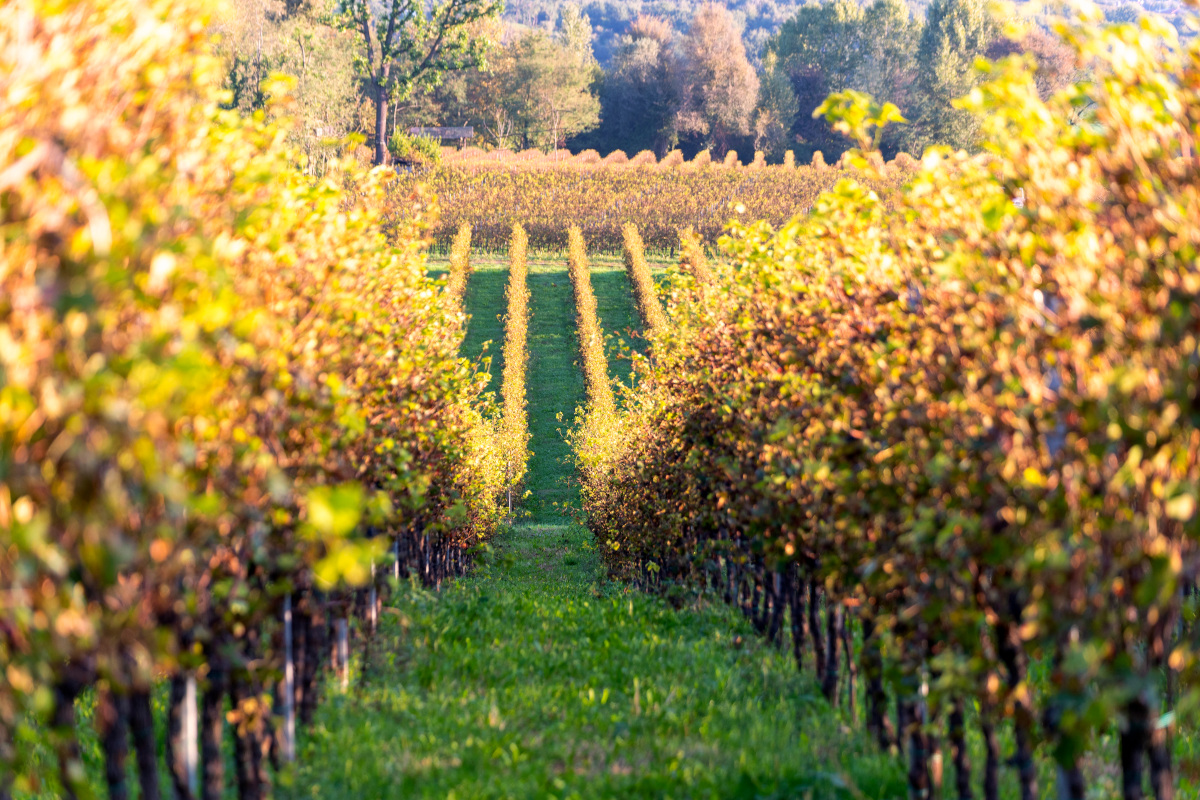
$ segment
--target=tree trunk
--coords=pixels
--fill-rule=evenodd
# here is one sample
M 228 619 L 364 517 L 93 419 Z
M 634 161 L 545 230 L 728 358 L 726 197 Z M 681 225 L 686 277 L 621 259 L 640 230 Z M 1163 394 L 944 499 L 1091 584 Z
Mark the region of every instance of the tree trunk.
M 1165 695 L 1166 709 L 1170 710 L 1175 704 L 1174 670 L 1169 666 L 1169 654 L 1174 649 L 1183 615 L 1178 612 L 1182 599 L 1178 591 L 1172 601 L 1171 611 L 1161 616 L 1157 625 L 1153 626 L 1148 649 L 1153 673 L 1165 673 Z M 1174 800 L 1174 779 L 1171 758 L 1172 745 L 1170 731 L 1167 727 L 1160 727 L 1157 723 L 1158 713 L 1155 706 L 1150 708 L 1148 723 L 1150 729 L 1148 749 L 1151 788 L 1156 800 Z
M 896 739 L 887 710 L 888 702 L 883 682 L 883 665 L 873 616 L 869 610 L 863 615 L 863 644 L 861 656 L 862 670 L 866 684 L 867 729 L 874 736 L 881 750 L 888 750 Z
M 157 759 L 157 751 L 151 697 L 148 690 L 137 690 L 130 695 L 130 727 L 136 754 L 138 776 L 141 800 L 160 800 L 160 788 Z
M 1018 699 L 1013 701 L 1014 730 L 1016 745 L 1013 763 L 1017 770 L 1021 800 L 1036 800 L 1038 794 L 1036 768 L 1033 757 L 1033 740 L 1034 711 L 1025 700 Z M 1020 643 L 1016 637 L 1016 631 L 1009 623 L 1000 623 L 997 627 L 998 654 L 1008 674 L 1008 688 L 1014 690 L 1025 680 L 1025 665 Z M 1018 618 L 1018 609 L 1013 601 L 1013 618 Z
M 839 632 L 841 627 L 842 611 L 842 606 L 831 598 L 827 596 L 826 603 L 826 632 L 827 646 L 825 655 L 826 662 L 822 684 L 823 693 L 832 706 L 836 707 L 838 703 L 839 660 L 838 656 L 839 646 Z
M 754 628 L 759 635 L 765 634 L 766 626 L 766 616 L 769 600 L 767 595 L 765 582 L 761 578 L 760 573 L 756 569 L 751 575 L 751 583 L 750 602 L 748 614 Z
M 9 728 L 0 719 L 0 767 L 11 764 L 15 758 L 15 746 L 12 740 L 12 735 Z M 12 792 L 13 776 L 10 769 L 6 767 L 0 771 L 0 800 L 12 800 Z
M 909 762 L 908 777 L 909 795 L 912 800 L 928 800 L 930 793 L 930 785 L 928 769 L 928 750 L 923 721 L 913 701 L 903 701 L 904 711 L 902 716 L 906 724 L 902 730 L 907 734 L 909 741 Z
M 998 800 L 999 795 L 998 782 L 999 765 L 1000 761 L 999 748 L 989 708 L 983 708 L 981 716 L 981 730 L 984 742 L 985 752 L 985 761 L 983 785 L 983 792 L 984 800 Z
M 109 800 L 128 800 L 129 794 L 127 771 L 128 747 L 128 697 L 114 692 L 111 688 L 100 691 L 96 712 L 99 732 L 105 760 L 105 778 Z
M 793 652 L 798 671 L 803 672 L 803 653 L 806 627 L 804 586 L 799 576 L 797 567 L 793 566 L 788 573 L 788 596 L 790 605 Z
M 1123 800 L 1144 800 L 1144 758 L 1149 742 L 1149 708 L 1140 696 L 1128 702 L 1125 708 L 1126 725 L 1120 734 L 1119 748 L 1122 771 Z
M 326 613 L 324 607 L 324 600 L 320 593 L 314 592 L 309 597 L 309 613 L 307 629 L 307 643 L 305 663 L 304 685 L 300 717 L 302 725 L 306 727 L 312 724 L 317 706 L 320 676 L 324 659 L 327 635 Z
M 374 88 L 376 135 L 374 159 L 374 166 L 380 166 L 386 164 L 387 154 L 387 124 L 388 100 L 386 80 L 376 82 Z
M 225 722 L 224 717 L 224 703 L 227 692 L 228 678 L 222 655 L 216 652 L 210 652 L 207 686 L 203 694 L 200 715 L 200 739 L 203 770 L 201 784 L 201 800 L 221 800 L 224 790 L 224 765 L 222 749 Z
M 235 771 L 239 800 L 258 800 L 261 796 L 261 788 L 258 784 L 257 751 L 259 744 L 256 732 L 258 720 L 242 718 L 234 730 L 234 755 Z M 241 669 L 230 679 L 231 699 L 234 710 L 245 712 L 252 694 L 248 679 Z
M 1077 761 L 1068 766 L 1057 765 L 1058 786 L 1058 800 L 1086 800 L 1086 785 L 1082 771 Z
M 736 568 L 733 562 L 728 558 L 724 558 L 723 562 L 725 566 L 725 583 L 724 600 L 727 605 L 732 606 L 735 598 L 734 589 L 736 578 Z
M 973 800 L 970 776 L 970 764 L 965 735 L 965 725 L 962 698 L 955 698 L 952 704 L 949 720 L 948 740 L 950 744 L 952 760 L 955 772 L 955 783 L 958 800 Z
M 767 633 L 768 642 L 778 647 L 781 643 L 781 631 L 784 613 L 785 597 L 784 576 L 779 570 L 772 570 L 769 574 L 771 593 L 771 610 Z
M 896 702 L 896 716 L 897 720 L 896 729 L 896 735 L 897 755 L 903 757 L 910 721 L 911 706 L 899 695 Z
M 826 662 L 824 640 L 819 619 L 818 596 L 818 588 L 815 579 L 809 581 L 808 588 L 808 609 L 809 629 L 813 646 L 817 681 L 823 685 L 825 681 Z
M 55 705 L 52 722 L 59 773 L 64 800 L 76 800 L 79 795 L 80 785 L 85 779 L 80 749 L 76 734 L 77 721 L 74 703 L 86 684 L 82 675 L 67 674 L 55 687 Z M 68 674 L 72 670 L 68 666 Z
M 360 637 L 362 642 L 362 652 L 360 668 L 360 681 L 363 686 L 367 684 L 371 670 L 373 657 L 372 648 L 375 633 L 368 623 L 366 632 Z
M 1166 728 L 1155 728 L 1150 736 L 1149 754 L 1151 785 L 1155 800 L 1174 800 L 1174 782 L 1168 734 Z
M 308 691 L 308 674 L 312 667 L 309 657 L 309 639 L 311 635 L 311 618 L 309 606 L 312 601 L 310 597 L 294 605 L 293 618 L 293 706 L 297 718 L 302 717 Z
M 850 610 L 841 611 L 842 617 L 840 631 L 842 645 L 847 667 L 847 688 L 848 710 L 851 718 L 855 718 L 856 708 L 857 662 L 854 656 L 853 642 L 850 630 Z

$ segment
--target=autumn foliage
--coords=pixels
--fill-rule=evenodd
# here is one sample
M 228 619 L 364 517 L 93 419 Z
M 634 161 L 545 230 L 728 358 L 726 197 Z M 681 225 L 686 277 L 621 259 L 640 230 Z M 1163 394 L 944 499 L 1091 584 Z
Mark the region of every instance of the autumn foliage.
M 623 246 L 622 227 L 630 221 L 638 225 L 647 248 L 668 253 L 678 246 L 677 230 L 691 226 L 708 242 L 715 242 L 730 219 L 766 220 L 779 225 L 813 204 L 820 193 L 833 187 L 843 175 L 842 170 L 776 166 L 752 168 L 699 159 L 679 165 L 654 162 L 653 152 L 639 163 L 592 162 L 581 157 L 564 159 L 536 154 L 533 159 L 511 154 L 448 159 L 445 165 L 426 174 L 406 176 L 396 190 L 406 193 L 423 183 L 441 200 L 445 210 L 433 232 L 438 243 L 447 247 L 462 223 L 473 225 L 476 247 L 499 252 L 507 247 L 512 225 L 519 224 L 526 228 L 531 248 L 561 252 L 567 250 L 566 222 L 576 223 L 594 251 L 619 253 Z M 889 196 L 902 185 L 910 172 L 894 163 L 868 182 L 883 196 Z
M 471 261 L 472 233 L 472 225 L 463 222 L 459 227 L 451 245 L 450 252 L 449 269 L 446 288 L 447 295 L 453 305 L 461 312 L 468 282 L 472 268 Z
M 1175 792 L 1168 739 L 1196 703 L 1197 630 L 1194 621 L 1200 470 L 1200 272 L 1200 169 L 1195 155 L 1200 121 L 1200 43 L 1180 43 L 1154 23 L 1108 27 L 1081 21 L 1063 32 L 1094 80 L 1043 100 L 1024 62 L 1002 61 L 963 105 L 985 113 L 986 155 L 931 150 L 903 193 L 887 200 L 870 188 L 877 162 L 862 158 L 863 179 L 843 178 L 806 213 L 782 225 L 738 225 L 723 242 L 727 262 L 718 292 L 678 291 L 669 312 L 671 332 L 643 363 L 621 424 L 621 441 L 585 469 L 584 509 L 614 572 L 667 592 L 682 584 L 710 588 L 740 606 L 766 636 L 779 641 L 789 623 L 798 666 L 815 671 L 830 701 L 860 702 L 877 741 L 906 751 L 913 797 L 933 795 L 944 746 L 960 798 L 982 784 L 984 797 L 996 798 L 999 772 L 1011 763 L 1022 798 L 1036 796 L 1038 751 L 1061 766 L 1059 797 L 1083 798 L 1091 775 L 1085 764 L 1105 733 L 1116 735 L 1125 797 L 1141 797 L 1143 781 L 1162 799 Z M 986 758 L 972 766 L 966 757 L 967 725 L 980 730 Z M 1011 759 L 998 748 L 1003 731 L 1013 738 Z
M 220 69 L 209 54 L 206 4 L 189 0 L 87 0 L 65 4 L 19 0 L 0 7 L 0 486 L 0 792 L 48 789 L 64 797 L 87 793 L 73 726 L 75 698 L 93 687 L 101 697 L 98 719 L 107 757 L 120 761 L 127 717 L 135 717 L 139 756 L 154 750 L 148 693 L 157 679 L 172 683 L 171 703 L 185 673 L 201 680 L 205 796 L 219 796 L 224 779 L 220 750 L 224 726 L 234 721 L 239 787 L 246 797 L 269 788 L 264 758 L 276 748 L 281 609 L 286 597 L 315 648 L 329 616 L 345 617 L 385 554 L 400 555 L 399 571 L 432 582 L 466 567 L 465 549 L 497 524 L 502 473 L 496 465 L 494 436 L 476 404 L 481 385 L 456 350 L 462 333 L 425 274 L 423 250 L 436 209 L 414 194 L 411 217 L 390 242 L 381 234 L 386 178 L 343 164 L 319 182 L 295 169 L 302 156 L 286 147 L 286 127 L 220 109 Z M 324 652 L 313 651 L 297 678 L 297 704 L 310 714 Z M 40 730 L 59 758 L 56 768 L 32 757 Z M 145 787 L 156 781 L 153 754 L 142 764 Z M 171 717 L 168 752 L 178 745 L 177 717 Z
M 501 447 L 506 466 L 506 481 L 510 488 L 520 487 L 524 479 L 529 458 L 530 433 L 528 428 L 527 387 L 529 301 L 527 253 L 527 237 L 521 226 L 514 226 L 509 249 L 509 278 L 507 290 L 507 313 L 505 319 L 504 362 L 502 384 L 503 413 Z
M 624 257 L 626 270 L 633 290 L 638 309 L 647 333 L 653 335 L 660 333 L 665 327 L 667 322 L 660 303 L 651 271 L 646 260 L 644 243 L 636 225 L 628 223 L 623 227 Z
M 711 284 L 714 279 L 705 250 L 703 241 L 691 227 L 679 231 L 679 242 L 680 266 L 686 272 L 691 275 L 697 284 L 704 285 Z

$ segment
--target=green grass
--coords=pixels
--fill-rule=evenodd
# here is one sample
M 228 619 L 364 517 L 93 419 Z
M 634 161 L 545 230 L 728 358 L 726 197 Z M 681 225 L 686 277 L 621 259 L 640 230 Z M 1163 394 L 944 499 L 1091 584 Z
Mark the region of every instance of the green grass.
M 896 760 L 875 754 L 867 739 L 845 728 L 787 656 L 762 643 L 728 608 L 699 604 L 677 610 L 661 600 L 606 582 L 589 533 L 569 525 L 522 525 L 498 538 L 493 557 L 474 577 L 435 594 L 406 586 L 399 591 L 381 633 L 387 644 L 366 685 L 345 694 L 334 692 L 301 744 L 300 766 L 285 797 L 366 798 L 893 798 L 904 796 L 904 775 Z
M 523 505 L 535 521 L 558 521 L 564 514 L 564 504 L 574 503 L 578 488 L 571 485 L 571 451 L 564 437 L 573 420 L 576 407 L 583 403 L 585 390 L 582 374 L 577 365 L 578 353 L 574 335 L 574 300 L 564 261 L 531 258 L 529 266 L 530 309 L 531 313 L 529 340 L 530 357 L 527 394 L 532 453 L 527 480 L 527 489 L 530 495 Z
M 637 312 L 632 288 L 622 261 L 594 256 L 590 260 L 592 271 L 592 282 L 597 301 L 598 316 L 606 337 L 606 353 L 610 376 L 625 384 L 629 383 L 632 366 L 630 350 L 644 351 L 645 341 L 641 335 L 641 320 Z

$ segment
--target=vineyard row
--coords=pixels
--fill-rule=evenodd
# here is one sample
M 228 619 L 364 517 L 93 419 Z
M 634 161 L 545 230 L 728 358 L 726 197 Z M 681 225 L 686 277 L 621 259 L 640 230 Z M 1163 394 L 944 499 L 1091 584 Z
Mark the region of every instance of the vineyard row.
M 679 229 L 691 228 L 707 242 L 716 242 L 730 219 L 765 220 L 778 225 L 813 205 L 817 198 L 849 173 L 841 169 L 804 167 L 791 169 L 773 167 L 761 170 L 611 170 L 528 166 L 501 162 L 476 169 L 450 164 L 425 174 L 403 176 L 394 186 L 391 207 L 407 209 L 407 198 L 418 185 L 428 186 L 445 209 L 433 233 L 438 246 L 448 247 L 460 225 L 471 224 L 476 248 L 501 252 L 507 248 L 513 224 L 525 228 L 531 248 L 562 253 L 569 249 L 562 220 L 573 220 L 594 252 L 620 254 L 623 249 L 623 225 L 636 222 L 646 247 L 658 253 L 676 253 Z M 881 197 L 892 198 L 912 173 L 912 168 L 894 162 L 868 182 Z
M 1176 742 L 1195 733 L 1200 655 L 1197 599 L 1200 463 L 1200 277 L 1200 190 L 1200 43 L 1174 44 L 1169 31 L 1081 22 L 1068 35 L 1093 81 L 1045 100 L 1022 62 L 1004 64 L 966 103 L 984 117 L 988 160 L 935 151 L 903 191 L 887 199 L 872 190 L 875 166 L 817 199 L 811 213 L 782 223 L 737 225 L 723 241 L 715 292 L 690 279 L 667 288 L 669 337 L 656 340 L 616 420 L 575 431 L 584 510 L 613 574 L 667 594 L 687 587 L 723 596 L 777 644 L 789 630 L 798 667 L 814 671 L 830 703 L 847 703 L 880 745 L 906 754 L 911 797 L 999 798 L 1003 779 L 1014 783 L 1022 800 L 1052 791 L 1071 800 L 1104 790 L 1102 763 L 1120 764 L 1118 792 L 1129 800 L 1195 795 L 1194 776 L 1176 769 Z M 867 144 L 876 137 L 866 125 L 854 137 Z
M 503 353 L 504 362 L 502 380 L 503 417 L 502 421 L 501 450 L 505 459 L 505 471 L 509 517 L 512 518 L 513 496 L 522 487 L 530 456 L 527 401 L 527 385 L 529 301 L 527 254 L 527 237 L 521 226 L 514 226 L 509 249 L 510 270 L 506 295 L 507 307 Z
M 164 730 L 167 780 L 181 796 L 216 800 L 234 783 L 241 799 L 266 796 L 274 779 L 271 765 L 296 757 L 296 728 L 311 722 L 331 661 L 345 686 L 352 645 L 363 647 L 362 667 L 369 670 L 381 592 L 406 579 L 433 586 L 469 568 L 469 551 L 501 523 L 506 471 L 498 431 L 471 365 L 459 356 L 463 317 L 426 275 L 427 224 L 433 212 L 415 196 L 402 223 L 385 214 L 394 186 L 347 163 L 316 184 L 294 167 L 302 157 L 287 146 L 286 126 L 221 110 L 222 70 L 208 55 L 208 4 L 194 0 L 88 0 L 58 8 L 20 0 L 0 7 L 0 85 L 6 98 L 37 98 L 37 102 L 0 102 L 0 329 L 0 775 L 0 795 L 92 797 L 75 715 L 82 700 L 93 696 L 109 797 L 128 797 L 126 763 L 132 743 L 141 798 L 160 796 L 159 729 Z M 150 696 L 163 682 L 169 686 L 165 718 L 156 726 Z M 235 775 L 226 776 L 222 742 L 233 740 Z

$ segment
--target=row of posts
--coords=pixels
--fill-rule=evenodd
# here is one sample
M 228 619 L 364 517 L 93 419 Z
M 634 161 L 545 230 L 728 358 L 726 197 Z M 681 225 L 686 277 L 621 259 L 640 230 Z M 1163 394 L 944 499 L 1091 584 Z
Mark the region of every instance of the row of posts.
M 294 763 L 296 755 L 295 663 L 292 596 L 284 597 L 282 620 L 283 632 L 284 660 L 281 715 L 282 721 L 280 740 L 281 756 L 285 763 Z M 195 675 L 188 675 L 182 712 L 183 758 L 189 788 L 193 796 L 198 796 L 200 790 L 199 727 L 198 690 Z M 342 618 L 334 621 L 336 644 L 334 669 L 339 676 L 342 690 L 349 689 L 349 638 L 348 619 Z M 375 585 L 376 567 L 372 565 L 372 581 L 369 591 L 369 621 L 372 631 L 378 626 L 377 589 Z M 398 581 L 400 577 L 399 560 L 399 540 L 394 545 L 394 577 Z

